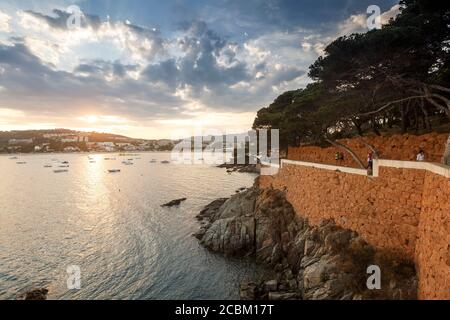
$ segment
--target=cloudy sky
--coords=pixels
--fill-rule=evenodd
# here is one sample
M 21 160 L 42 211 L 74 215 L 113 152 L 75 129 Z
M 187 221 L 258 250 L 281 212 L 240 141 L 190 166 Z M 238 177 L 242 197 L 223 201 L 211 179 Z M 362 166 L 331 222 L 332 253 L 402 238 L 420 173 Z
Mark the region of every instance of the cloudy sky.
M 161 1 L 137 0 L 0 0 L 0 130 L 64 128 L 110 132 L 141 138 L 171 138 L 183 130 L 215 129 L 239 132 L 251 128 L 257 110 L 268 105 L 282 92 L 303 87 L 310 81 L 307 76 L 308 67 L 322 52 L 325 45 L 340 35 L 366 31 L 367 7 L 375 3 L 382 9 L 384 22 L 398 12 L 397 0 L 183 0 Z M 70 13 L 73 5 L 78 6 L 84 14 L 79 28 Z

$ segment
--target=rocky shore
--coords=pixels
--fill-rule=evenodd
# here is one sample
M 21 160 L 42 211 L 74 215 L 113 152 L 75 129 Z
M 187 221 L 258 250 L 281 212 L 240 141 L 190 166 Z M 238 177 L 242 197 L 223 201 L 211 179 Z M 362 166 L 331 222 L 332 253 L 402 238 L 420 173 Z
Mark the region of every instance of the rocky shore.
M 203 246 L 214 252 L 222 253 L 228 256 L 251 258 L 270 267 L 276 276 L 262 281 L 241 283 L 241 298 L 245 300 L 288 300 L 293 299 L 316 300 L 324 299 L 343 300 L 370 299 L 417 299 L 417 281 L 414 263 L 389 252 L 377 251 L 354 232 L 340 228 L 332 221 L 324 221 L 320 226 L 310 226 L 308 221 L 298 217 L 282 191 L 268 189 L 264 191 L 254 187 L 237 194 L 229 199 L 218 199 L 207 206 L 197 217 L 202 227 L 195 235 Z M 368 290 L 367 279 L 371 276 L 367 272 L 367 268 L 372 265 L 378 265 L 382 271 L 382 286 L 380 290 Z
M 223 164 L 216 167 L 221 168 L 222 168 L 226 169 L 228 173 L 254 173 L 259 174 L 260 172 L 260 165 L 252 164 L 239 165 L 237 164 Z
M 49 292 L 48 289 L 42 288 L 40 289 L 34 289 L 17 296 L 17 300 L 29 300 L 40 301 L 47 300 L 47 296 Z

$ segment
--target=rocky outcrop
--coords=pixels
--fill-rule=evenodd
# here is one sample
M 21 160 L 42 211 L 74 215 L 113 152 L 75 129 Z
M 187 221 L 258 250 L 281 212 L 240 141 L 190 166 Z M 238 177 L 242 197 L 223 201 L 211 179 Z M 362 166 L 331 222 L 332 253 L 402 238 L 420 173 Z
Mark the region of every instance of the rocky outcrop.
M 271 267 L 276 272 L 276 276 L 258 283 L 244 283 L 241 287 L 241 299 L 261 299 L 278 300 L 301 299 L 315 300 L 322 299 L 415 299 L 417 283 L 415 273 L 414 264 L 390 253 L 377 251 L 363 240 L 357 233 L 340 228 L 330 219 L 317 226 L 310 226 L 307 221 L 299 217 L 286 199 L 283 192 L 271 189 L 261 190 L 252 188 L 229 199 L 220 199 L 207 206 L 198 217 L 202 224 L 202 229 L 195 235 L 205 247 L 213 251 L 235 256 L 250 256 Z M 372 291 L 367 288 L 366 284 L 368 276 L 367 269 L 371 265 L 381 266 L 382 274 L 382 289 Z
M 47 300 L 48 290 L 44 288 L 40 289 L 35 289 L 27 292 L 17 297 L 18 300 L 33 300 L 40 301 Z
M 256 189 L 251 189 L 249 191 L 237 194 L 228 200 L 222 199 L 214 202 L 205 208 L 197 218 L 203 223 L 202 229 L 195 236 L 200 239 L 202 244 L 213 251 L 220 252 L 230 255 L 245 255 L 251 253 L 254 247 L 255 225 L 255 219 L 252 213 L 255 207 Z
M 227 169 L 228 174 L 229 173 L 235 173 L 233 172 L 242 173 L 255 173 L 259 174 L 260 172 L 260 165 L 252 164 L 241 165 L 233 164 L 223 164 L 216 167 L 221 168 Z
M 178 206 L 183 202 L 187 200 L 187 198 L 180 198 L 182 199 L 177 199 L 169 202 L 165 204 L 161 205 L 161 207 L 171 207 Z

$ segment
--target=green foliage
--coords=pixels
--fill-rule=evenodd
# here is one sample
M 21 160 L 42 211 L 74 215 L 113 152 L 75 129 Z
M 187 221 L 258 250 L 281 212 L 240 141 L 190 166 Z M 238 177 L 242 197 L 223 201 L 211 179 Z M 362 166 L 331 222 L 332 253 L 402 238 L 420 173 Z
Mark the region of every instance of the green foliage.
M 449 87 L 450 71 L 449 55 L 450 51 L 450 6 L 449 2 L 418 0 L 403 0 L 401 14 L 380 30 L 374 30 L 366 33 L 340 37 L 326 47 L 325 55 L 312 64 L 309 75 L 315 82 L 304 89 L 286 92 L 276 99 L 272 105 L 259 111 L 254 124 L 254 128 L 273 128 L 280 129 L 282 146 L 293 145 L 304 142 L 318 143 L 328 138 L 345 137 L 363 133 L 370 128 L 379 135 L 379 129 L 384 126 L 390 127 L 400 125 L 403 131 L 410 129 L 418 130 L 420 125 L 429 129 L 430 124 L 429 117 L 435 115 L 442 115 L 448 105 L 439 108 L 427 97 L 425 88 L 434 85 Z M 440 92 L 441 97 L 448 96 L 448 92 Z M 437 97 L 439 103 L 445 101 Z M 423 98 L 411 98 L 419 95 Z M 387 104 L 389 108 L 384 109 Z

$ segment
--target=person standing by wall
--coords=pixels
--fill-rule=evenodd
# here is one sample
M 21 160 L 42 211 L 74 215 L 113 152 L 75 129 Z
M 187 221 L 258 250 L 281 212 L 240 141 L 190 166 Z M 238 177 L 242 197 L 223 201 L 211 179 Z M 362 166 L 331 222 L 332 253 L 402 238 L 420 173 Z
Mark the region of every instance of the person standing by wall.
M 340 152 L 336 152 L 335 156 L 336 164 L 337 165 L 341 165 L 342 167 L 344 160 L 344 154 Z
M 416 160 L 420 162 L 424 162 L 425 160 L 425 154 L 423 150 L 420 150 L 418 154 L 417 155 Z

